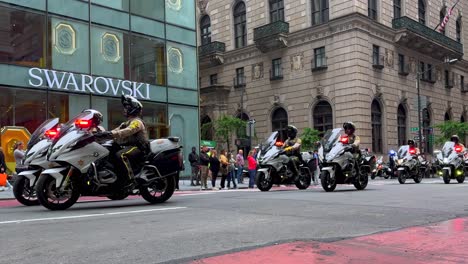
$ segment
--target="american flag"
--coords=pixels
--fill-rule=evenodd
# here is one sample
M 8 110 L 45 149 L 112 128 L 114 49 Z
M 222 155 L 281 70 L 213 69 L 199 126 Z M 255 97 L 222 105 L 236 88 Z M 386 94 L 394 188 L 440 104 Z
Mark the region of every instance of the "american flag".
M 439 31 L 442 32 L 445 30 L 445 26 L 446 26 L 449 20 L 449 18 L 453 13 L 453 11 L 456 5 L 458 4 L 459 0 L 457 0 L 457 1 L 448 11 L 448 12 L 444 18 L 441 22 L 439 26 Z

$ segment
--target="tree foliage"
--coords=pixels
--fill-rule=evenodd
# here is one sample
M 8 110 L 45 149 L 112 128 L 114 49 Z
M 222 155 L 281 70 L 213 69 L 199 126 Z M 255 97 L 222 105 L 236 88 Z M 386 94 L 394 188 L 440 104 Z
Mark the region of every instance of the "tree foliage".
M 236 117 L 228 116 L 221 116 L 220 118 L 209 123 L 204 124 L 201 128 L 202 134 L 206 133 L 209 131 L 213 131 L 216 140 L 226 143 L 228 150 L 230 150 L 230 142 L 234 134 L 236 134 L 241 131 L 245 131 L 247 122 L 240 119 Z
M 315 143 L 320 140 L 320 135 L 319 137 L 320 131 L 310 128 L 305 128 L 303 132 L 300 137 L 302 141 L 302 145 L 301 146 L 303 150 L 314 150 L 315 146 Z
M 468 134 L 468 123 L 455 121 L 446 121 L 444 122 L 433 126 L 439 130 L 440 130 L 440 135 L 437 136 L 436 139 L 435 143 L 439 145 L 439 144 L 443 144 L 444 142 L 449 141 L 451 136 L 456 134 L 457 135 L 458 135 L 461 141 L 464 141 L 466 137 Z

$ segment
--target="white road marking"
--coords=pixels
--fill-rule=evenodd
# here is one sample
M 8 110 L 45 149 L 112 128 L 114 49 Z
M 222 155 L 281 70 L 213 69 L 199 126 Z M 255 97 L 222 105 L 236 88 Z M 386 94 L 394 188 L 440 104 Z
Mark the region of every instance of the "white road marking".
M 5 224 L 25 223 L 30 222 L 50 221 L 57 220 L 63 220 L 72 219 L 87 218 L 94 217 L 111 216 L 116 215 L 131 214 L 144 213 L 148 212 L 161 211 L 165 211 L 182 209 L 186 209 L 188 207 L 169 207 L 167 208 L 148 209 L 144 210 L 126 211 L 125 211 L 96 214 L 77 215 L 71 216 L 56 217 L 44 218 L 29 219 L 17 220 L 13 220 L 0 222 L 0 225 Z

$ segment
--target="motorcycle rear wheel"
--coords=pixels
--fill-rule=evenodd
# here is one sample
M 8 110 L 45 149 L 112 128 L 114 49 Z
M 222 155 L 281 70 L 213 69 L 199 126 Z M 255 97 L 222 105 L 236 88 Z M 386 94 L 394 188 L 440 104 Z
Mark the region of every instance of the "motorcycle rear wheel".
M 337 185 L 336 180 L 337 179 L 331 179 L 330 173 L 327 171 L 322 171 L 321 174 L 320 179 L 321 177 L 321 183 L 322 187 L 326 192 L 330 192 L 334 191 Z
M 355 180 L 353 184 L 357 190 L 363 190 L 367 187 L 368 183 L 368 175 L 367 173 L 363 173 L 363 174 L 358 175 Z
M 167 177 L 160 179 L 156 180 L 147 186 L 140 186 L 139 190 L 142 197 L 148 202 L 152 204 L 162 203 L 168 200 L 173 194 L 175 190 L 175 181 L 174 177 Z
M 448 170 L 444 170 L 443 175 L 443 180 L 445 184 L 449 184 L 451 180 L 450 177 L 449 172 Z
M 33 206 L 38 205 L 40 204 L 35 191 L 34 186 L 30 187 L 30 180 L 24 176 L 20 175 L 18 175 L 13 185 L 13 193 L 16 199 L 22 204 L 28 206 Z
M 404 171 L 399 171 L 398 174 L 398 180 L 400 184 L 405 184 L 406 180 L 406 172 Z
M 371 178 L 373 181 L 376 177 L 376 173 L 372 172 L 371 174 Z
M 260 171 L 258 171 L 256 175 L 256 182 L 257 188 L 261 191 L 268 191 L 272 188 L 273 184 L 271 176 L 270 177 L 269 179 L 266 178 L 266 174 L 264 172 Z M 309 183 L 310 185 L 310 182 Z M 296 185 L 297 187 L 297 184 Z
M 296 187 L 301 190 L 307 189 L 310 185 L 311 183 L 311 176 L 304 173 L 301 173 L 298 178 L 295 182 Z
M 80 196 L 80 193 L 71 186 L 68 191 L 69 193 L 68 197 L 62 196 L 62 193 L 57 196 L 56 183 L 55 178 L 49 175 L 41 175 L 37 183 L 36 190 L 38 199 L 41 205 L 45 207 L 50 210 L 63 210 L 67 209 L 76 203 Z
M 414 179 L 414 182 L 417 183 L 421 183 L 423 176 L 420 172 Z

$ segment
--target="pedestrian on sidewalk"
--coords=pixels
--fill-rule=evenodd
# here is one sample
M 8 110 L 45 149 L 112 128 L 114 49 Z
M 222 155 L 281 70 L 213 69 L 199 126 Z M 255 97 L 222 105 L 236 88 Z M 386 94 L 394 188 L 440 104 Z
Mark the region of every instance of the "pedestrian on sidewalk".
M 319 175 L 320 171 L 319 166 L 319 160 L 318 151 L 316 150 L 314 150 L 313 154 L 313 158 L 311 162 L 313 162 L 312 167 L 312 171 L 313 175 L 314 185 L 318 185 L 319 183 Z
M 189 160 L 191 167 L 191 186 L 196 186 L 200 185 L 199 172 L 199 156 L 196 152 L 196 147 L 192 147 L 192 151 L 189 155 Z M 196 181 L 196 183 L 193 182 Z
M 232 153 L 228 153 L 227 158 L 229 162 L 228 170 L 227 187 L 229 190 L 230 188 L 230 183 L 232 179 L 234 189 L 237 189 L 237 182 L 236 184 L 237 177 L 235 169 L 235 165 L 236 161 L 234 158 L 234 156 Z
M 256 171 L 257 167 L 257 163 L 254 157 L 253 158 L 254 152 L 255 151 L 250 151 L 248 157 L 247 156 L 248 163 L 249 181 L 249 188 L 254 188 Z
M 199 161 L 200 159 L 201 181 L 201 190 L 205 190 L 208 189 L 207 184 L 207 180 L 209 171 L 208 167 L 209 163 L 208 149 L 206 146 L 203 146 L 201 153 L 200 151 Z
M 7 169 L 5 161 L 5 157 L 2 146 L 1 148 L 0 146 L 0 173 L 2 174 L 6 174 Z M 6 181 L 6 186 L 7 188 L 12 189 L 12 185 L 10 184 L 8 180 L 8 175 Z M 0 191 L 4 191 L 6 189 L 2 186 L 0 186 Z
M 217 152 L 214 148 L 212 151 L 211 149 L 211 155 L 209 159 L 209 166 L 212 176 L 212 188 L 213 190 L 217 190 L 216 184 L 216 180 L 220 169 L 220 161 L 218 157 Z
M 243 170 L 245 162 L 244 160 L 243 151 L 241 148 L 238 152 L 237 156 L 236 154 L 236 159 L 237 177 L 238 183 L 240 184 L 242 183 L 243 185 Z
M 221 189 L 225 189 L 225 183 L 228 173 L 229 160 L 228 159 L 226 156 L 226 152 L 223 148 L 223 150 L 221 150 L 220 156 L 219 158 L 221 166 L 220 170 L 221 174 L 221 183 L 220 185 Z

